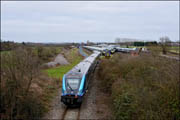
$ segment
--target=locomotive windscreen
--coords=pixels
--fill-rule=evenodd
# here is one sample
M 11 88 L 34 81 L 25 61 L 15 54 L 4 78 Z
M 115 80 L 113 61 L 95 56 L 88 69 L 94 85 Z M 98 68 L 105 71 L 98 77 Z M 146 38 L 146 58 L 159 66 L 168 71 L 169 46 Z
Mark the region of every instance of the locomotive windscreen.
M 67 84 L 68 88 L 75 90 L 78 89 L 79 84 L 80 80 L 78 79 L 69 79 L 71 78 L 67 79 Z

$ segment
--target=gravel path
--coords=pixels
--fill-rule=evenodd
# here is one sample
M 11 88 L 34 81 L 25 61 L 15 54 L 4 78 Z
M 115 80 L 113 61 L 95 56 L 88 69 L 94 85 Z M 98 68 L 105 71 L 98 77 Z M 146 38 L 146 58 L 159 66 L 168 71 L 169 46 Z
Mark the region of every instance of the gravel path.
M 55 59 L 55 60 L 47 63 L 45 64 L 49 67 L 54 67 L 59 64 L 61 65 L 65 65 L 70 63 L 65 59 L 63 55 L 59 54 L 58 54 Z

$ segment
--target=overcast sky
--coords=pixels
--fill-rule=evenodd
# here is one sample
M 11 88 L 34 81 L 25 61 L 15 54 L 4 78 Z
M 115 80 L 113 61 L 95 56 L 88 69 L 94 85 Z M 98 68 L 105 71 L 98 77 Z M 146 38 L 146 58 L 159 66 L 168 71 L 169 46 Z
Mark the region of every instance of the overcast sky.
M 117 37 L 124 38 L 133 38 L 145 40 L 158 40 L 160 37 L 165 35 L 170 37 L 171 40 L 179 40 L 179 1 L 174 2 L 166 1 L 153 2 L 147 1 L 149 2 L 134 1 L 136 2 L 129 1 L 127 2 L 123 1 L 119 2 L 115 1 L 112 2 L 108 1 L 95 1 L 91 2 L 73 1 L 62 2 L 54 1 L 41 1 L 37 2 L 29 1 L 18 1 L 14 2 L 3 1 L 1 4 L 1 37 L 3 40 L 7 40 L 19 42 L 25 41 L 26 42 L 85 42 L 88 40 L 95 42 L 113 42 Z

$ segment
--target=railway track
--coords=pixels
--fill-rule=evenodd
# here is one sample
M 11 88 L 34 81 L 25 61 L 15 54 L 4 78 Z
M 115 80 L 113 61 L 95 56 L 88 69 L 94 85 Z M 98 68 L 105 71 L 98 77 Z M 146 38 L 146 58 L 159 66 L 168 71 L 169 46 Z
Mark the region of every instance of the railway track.
M 62 120 L 67 120 L 72 119 L 79 120 L 80 118 L 80 107 L 78 108 L 74 108 L 66 107 L 64 111 L 63 112 L 62 116 Z

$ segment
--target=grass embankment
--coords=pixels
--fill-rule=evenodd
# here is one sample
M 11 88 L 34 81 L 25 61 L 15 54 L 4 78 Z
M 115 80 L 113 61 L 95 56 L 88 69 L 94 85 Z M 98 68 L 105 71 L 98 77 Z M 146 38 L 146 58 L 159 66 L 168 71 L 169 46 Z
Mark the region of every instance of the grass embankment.
M 83 58 L 83 57 L 79 55 L 78 50 L 77 48 L 72 48 L 74 49 L 70 49 L 70 50 L 63 53 L 65 57 L 68 61 L 70 64 L 66 65 L 62 65 L 57 67 L 46 69 L 45 72 L 47 72 L 50 77 L 59 78 L 61 78 L 62 80 L 63 75 L 71 69 L 80 62 Z
M 108 60 L 105 59 L 101 61 L 99 72 L 99 80 L 101 80 L 101 87 L 103 91 L 110 94 L 110 98 L 112 103 L 112 110 L 116 119 L 120 119 L 124 120 L 131 119 L 161 119 L 165 120 L 174 119 L 180 119 L 179 100 L 178 95 L 180 94 L 179 87 L 179 63 L 180 62 L 162 58 L 157 56 L 153 56 L 149 54 L 147 55 L 145 54 L 137 57 L 133 57 L 122 54 L 117 54 L 112 58 Z

